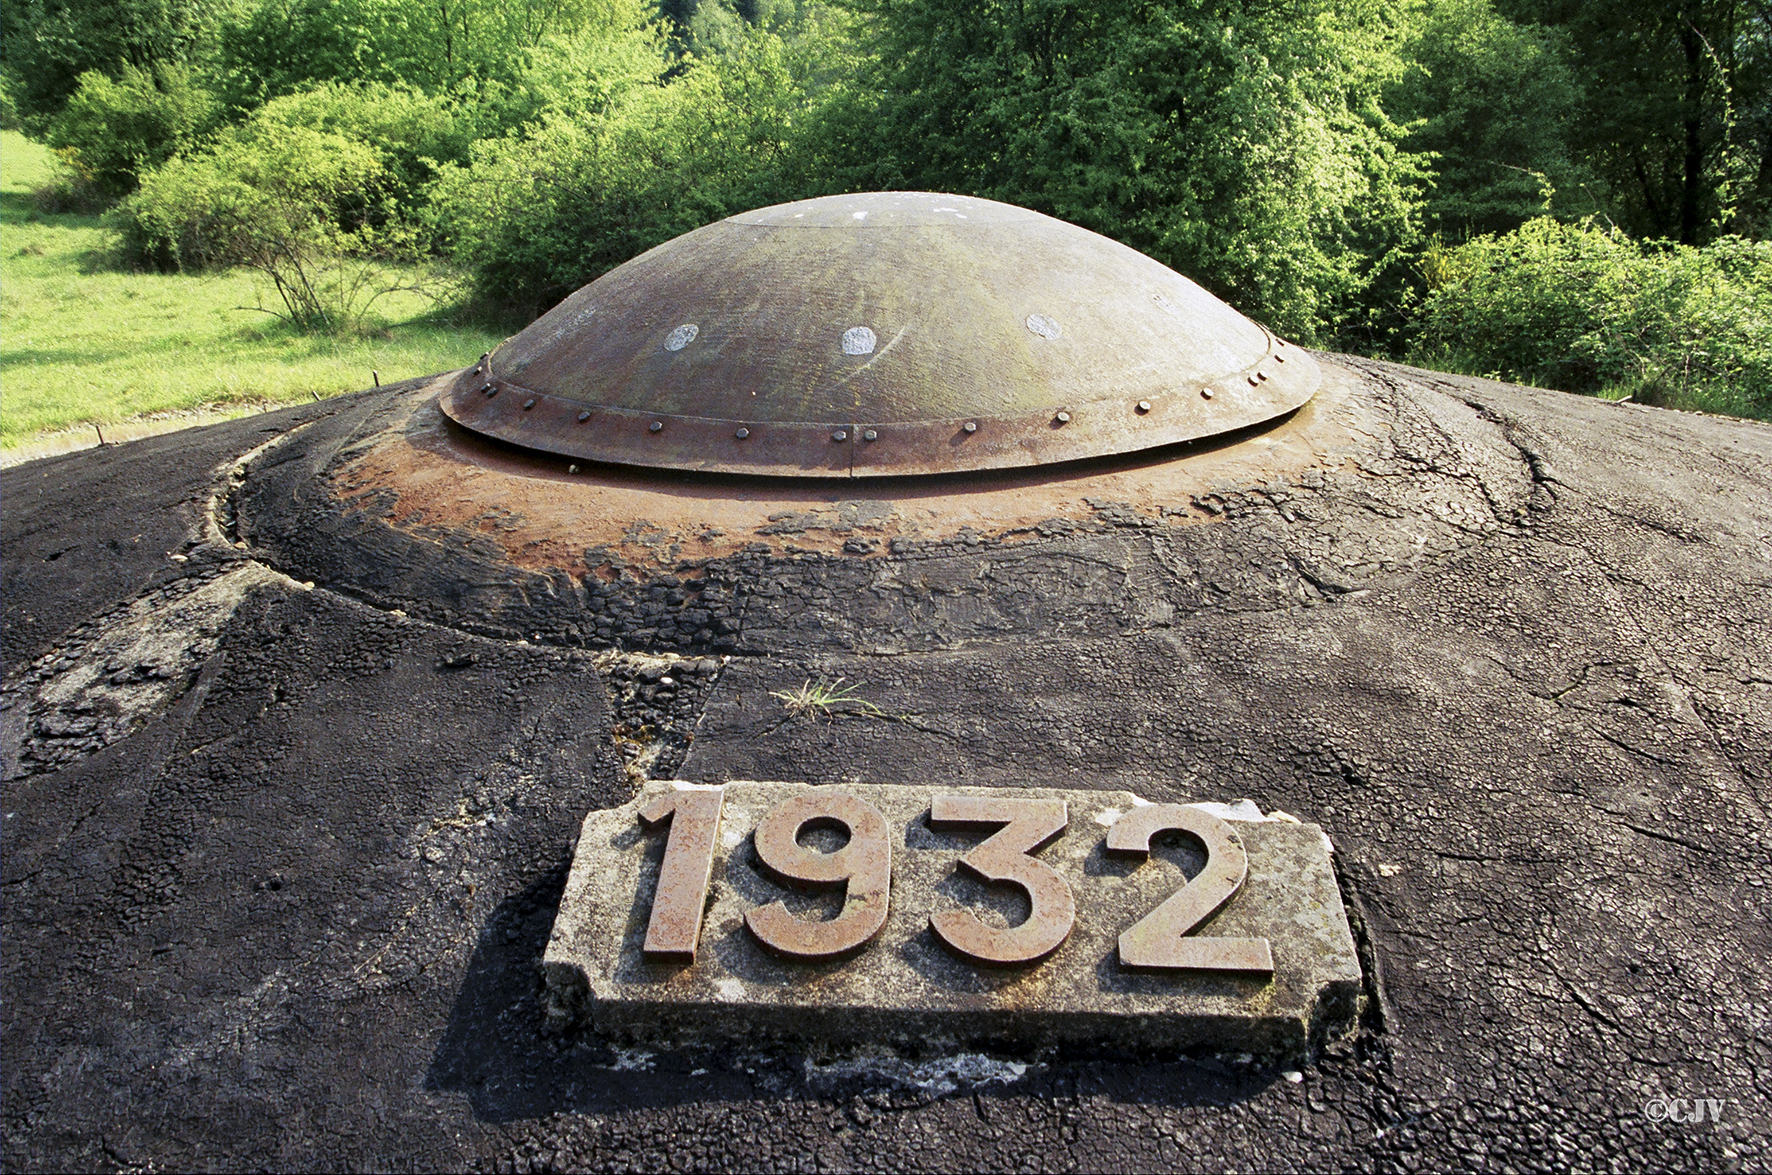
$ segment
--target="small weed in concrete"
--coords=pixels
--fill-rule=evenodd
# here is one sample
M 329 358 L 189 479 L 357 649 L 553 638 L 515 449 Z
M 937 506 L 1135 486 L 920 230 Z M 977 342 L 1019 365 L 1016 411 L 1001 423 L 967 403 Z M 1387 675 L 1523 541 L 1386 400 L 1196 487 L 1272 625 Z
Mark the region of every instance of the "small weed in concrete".
M 844 713 L 884 716 L 884 712 L 874 703 L 855 696 L 858 684 L 844 685 L 841 677 L 832 682 L 806 680 L 797 690 L 771 691 L 770 696 L 781 701 L 790 718 L 806 717 L 832 720 Z

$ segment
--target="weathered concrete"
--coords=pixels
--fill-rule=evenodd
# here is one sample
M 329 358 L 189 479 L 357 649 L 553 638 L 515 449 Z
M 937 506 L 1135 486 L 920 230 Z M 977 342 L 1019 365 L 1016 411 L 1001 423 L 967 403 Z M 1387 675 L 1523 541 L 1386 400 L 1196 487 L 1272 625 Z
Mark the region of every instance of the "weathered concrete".
M 898 515 L 814 501 L 771 508 L 729 549 L 673 519 L 556 549 L 535 545 L 523 485 L 596 500 L 607 484 L 504 454 L 470 466 L 401 387 L 21 467 L 0 474 L 9 736 L 4 794 L 3 1161 L 8 1168 L 185 1167 L 1100 1169 L 1768 1169 L 1772 931 L 1772 428 L 1322 357 L 1346 387 L 1332 444 L 1304 414 L 1253 440 L 1267 457 L 1189 450 L 1121 496 L 1045 485 L 1051 514 L 995 532 L 977 501 L 880 495 Z M 626 803 L 646 779 L 922 782 L 933 776 L 967 785 L 1132 790 L 1156 802 L 1248 797 L 1323 826 L 1332 839 L 1372 1009 L 1357 1034 L 1287 1079 L 1260 1063 L 1121 1054 L 848 1059 L 726 1047 L 647 1055 L 586 1035 L 549 1036 L 537 970 L 584 815 Z M 438 462 L 424 518 L 366 466 L 393 427 Z M 795 715 L 774 694 L 842 678 L 859 704 Z M 1719 1120 L 1681 1124 L 1643 1114 L 1652 1097 L 1717 1098 Z M 463 518 L 440 510 L 451 460 L 463 485 L 499 501 Z M 151 636 L 152 657 L 116 660 L 123 630 Z M 183 610 L 192 591 L 241 567 L 258 567 Z
M 591 813 L 583 826 L 544 962 L 555 1013 L 623 1038 L 671 1043 L 720 1040 L 744 1044 L 893 1047 L 921 1052 L 993 1045 L 1020 1049 L 1086 1046 L 1146 1054 L 1204 1046 L 1303 1062 L 1309 1050 L 1354 1028 L 1362 978 L 1321 829 L 1279 820 L 1236 821 L 1248 858 L 1248 881 L 1199 934 L 1266 939 L 1276 962 L 1273 976 L 1138 973 L 1120 966 L 1115 940 L 1199 872 L 1198 850 L 1127 861 L 1103 851 L 1107 828 L 1141 801 L 1128 792 L 1017 788 L 1017 797 L 1055 798 L 1068 804 L 1069 828 L 1035 856 L 1063 876 L 1076 902 L 1075 924 L 1060 949 L 1036 964 L 991 970 L 957 957 L 929 932 L 932 912 L 964 907 L 997 925 L 1018 924 L 1029 915 L 1024 894 L 970 879 L 955 865 L 984 835 L 935 831 L 927 819 L 932 794 L 1003 795 L 996 789 L 850 784 L 841 788 L 882 811 L 894 836 L 890 913 L 885 927 L 851 958 L 813 962 L 782 958 L 767 951 L 744 926 L 745 913 L 775 899 L 808 907 L 795 915 L 816 921 L 831 915 L 820 895 L 797 896 L 760 872 L 749 836 L 766 810 L 809 789 L 799 784 L 732 782 L 724 786 L 724 811 L 699 952 L 693 965 L 647 962 L 641 952 L 663 856 L 663 836 L 642 836 L 637 811 L 672 785 L 651 784 L 623 808 Z

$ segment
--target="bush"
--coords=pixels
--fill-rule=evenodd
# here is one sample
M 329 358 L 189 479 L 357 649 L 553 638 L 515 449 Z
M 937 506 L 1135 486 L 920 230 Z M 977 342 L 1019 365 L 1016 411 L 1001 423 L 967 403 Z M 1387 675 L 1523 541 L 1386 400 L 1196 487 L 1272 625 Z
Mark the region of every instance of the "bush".
M 283 128 L 301 128 L 336 135 L 374 151 L 382 171 L 380 186 L 400 214 L 410 214 L 418 203 L 423 186 L 433 179 L 438 163 L 466 161 L 472 137 L 468 121 L 459 117 L 444 98 L 430 96 L 410 87 L 376 84 L 354 85 L 327 83 L 276 99 L 254 113 L 248 123 L 256 136 L 275 136 Z
M 522 54 L 513 80 L 508 85 L 490 86 L 476 110 L 485 137 L 497 138 L 552 115 L 576 116 L 605 111 L 637 87 L 658 85 L 670 69 L 670 62 L 661 28 L 636 22 L 627 26 L 591 28 L 576 34 L 551 36 Z
M 341 245 L 368 232 L 381 240 L 410 235 L 410 217 L 439 162 L 466 158 L 470 134 L 446 101 L 401 86 L 327 84 L 270 101 L 240 126 L 224 130 L 209 148 L 170 160 L 144 178 L 141 192 L 120 207 L 115 222 L 122 233 L 124 261 L 149 268 L 198 270 L 246 263 L 253 231 L 265 216 L 330 225 Z
M 1425 162 L 1398 148 L 1405 131 L 1388 118 L 1378 99 L 1402 65 L 1395 52 L 1395 26 L 1406 6 L 1389 0 L 1298 0 L 1285 4 L 1205 4 L 1168 0 L 1102 0 L 1089 4 L 1024 3 L 1015 0 L 858 0 L 854 7 L 870 14 L 869 63 L 858 72 L 853 99 L 831 103 L 831 124 L 802 141 L 828 145 L 829 161 L 820 171 L 856 188 L 920 187 L 987 197 L 1035 209 L 1113 237 L 1190 276 L 1233 305 L 1301 341 L 1324 341 L 1367 300 L 1374 276 L 1414 241 L 1413 216 Z
M 484 296 L 501 305 L 538 312 L 612 267 L 670 238 L 732 213 L 798 194 L 781 191 L 781 167 L 803 95 L 787 66 L 780 42 L 768 33 L 751 33 L 730 57 L 692 61 L 668 84 L 635 86 L 613 97 L 603 108 L 575 113 L 552 112 L 524 131 L 475 144 L 471 166 L 445 168 L 430 192 L 435 227 L 450 253 L 473 274 Z
M 419 5 L 405 0 L 241 0 L 233 18 L 221 24 L 216 67 L 221 89 L 233 107 L 244 110 L 324 81 L 407 84 L 432 94 L 455 93 L 487 84 L 506 85 L 521 70 L 528 52 L 556 36 L 569 38 L 639 25 L 650 6 L 643 0 L 549 0 L 545 3 L 512 3 L 507 0 L 444 0 Z
M 357 328 L 378 291 L 372 289 L 376 262 L 411 244 L 397 222 L 384 215 L 385 170 L 373 148 L 344 136 L 307 127 L 251 125 L 224 133 L 209 150 L 174 159 L 145 177 L 140 191 L 120 205 L 116 217 L 128 256 L 169 269 L 202 269 L 241 265 L 256 269 L 270 278 L 284 310 L 261 307 L 303 330 L 343 331 Z
M 1727 238 L 1702 248 L 1638 241 L 1588 221 L 1571 225 L 1540 217 L 1507 234 L 1478 237 L 1455 248 L 1430 247 L 1421 267 L 1430 288 L 1416 316 L 1418 332 L 1409 357 L 1424 365 L 1587 393 L 1632 394 L 1646 402 L 1772 418 L 1772 242 Z
M 337 134 L 300 127 L 281 127 L 273 134 L 251 125 L 226 132 L 207 150 L 171 160 L 144 178 L 140 191 L 120 205 L 114 217 L 127 261 L 162 270 L 199 270 L 251 263 L 269 239 L 292 236 L 333 239 L 365 225 L 385 172 L 372 148 Z
M 4 58 L 5 87 L 16 106 L 24 132 L 39 138 L 92 71 L 111 75 L 124 63 L 151 71 L 157 66 L 202 66 L 216 25 L 225 21 L 238 0 L 13 0 L 0 9 L 0 45 Z
M 118 197 L 135 190 L 141 173 L 162 163 L 213 127 L 218 105 L 181 67 L 162 65 L 151 71 L 125 65 L 118 81 L 92 70 L 84 74 L 65 108 L 51 121 L 46 139 L 83 181 L 105 196 Z

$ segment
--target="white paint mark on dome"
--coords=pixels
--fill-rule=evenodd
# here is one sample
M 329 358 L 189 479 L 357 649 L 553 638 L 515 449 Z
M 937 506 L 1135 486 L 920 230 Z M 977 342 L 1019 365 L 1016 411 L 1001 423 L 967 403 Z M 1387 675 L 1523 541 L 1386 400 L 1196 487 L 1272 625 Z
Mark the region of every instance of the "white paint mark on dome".
M 680 351 L 695 339 L 699 333 L 699 327 L 694 324 L 683 324 L 673 329 L 667 337 L 664 346 L 667 351 Z
M 1033 314 L 1026 319 L 1026 326 L 1032 333 L 1049 340 L 1059 337 L 1061 330 L 1059 324 L 1051 317 L 1041 314 Z
M 857 326 L 845 331 L 841 339 L 842 351 L 848 355 L 865 355 L 873 352 L 877 342 L 877 336 L 869 327 Z
M 868 211 L 865 210 L 852 213 L 853 220 L 864 220 L 868 215 Z

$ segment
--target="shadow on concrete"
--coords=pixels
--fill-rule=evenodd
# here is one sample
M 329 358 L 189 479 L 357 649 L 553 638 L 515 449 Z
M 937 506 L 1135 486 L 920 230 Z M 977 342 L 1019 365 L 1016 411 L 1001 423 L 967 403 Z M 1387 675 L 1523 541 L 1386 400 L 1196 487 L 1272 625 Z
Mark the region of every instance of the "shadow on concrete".
M 729 1046 L 665 1051 L 621 1047 L 587 1032 L 547 1035 L 538 965 L 564 885 L 567 865 L 563 862 L 502 902 L 489 916 L 425 1078 L 425 1090 L 466 1096 L 477 1119 L 494 1124 L 540 1119 L 561 1113 L 602 1114 L 633 1108 L 788 1098 L 868 1105 L 882 1111 L 911 1108 L 949 1097 L 972 1097 L 981 1115 L 988 1114 L 987 1101 L 1003 1097 L 1074 1098 L 1082 1091 L 1105 1093 L 1116 1100 L 1184 1106 L 1222 1106 L 1256 1097 L 1279 1078 L 1271 1067 L 1227 1065 L 1210 1057 L 1147 1058 L 1083 1051 L 1042 1059 L 1002 1052 L 912 1057 L 823 1057 L 793 1052 L 749 1052 Z

